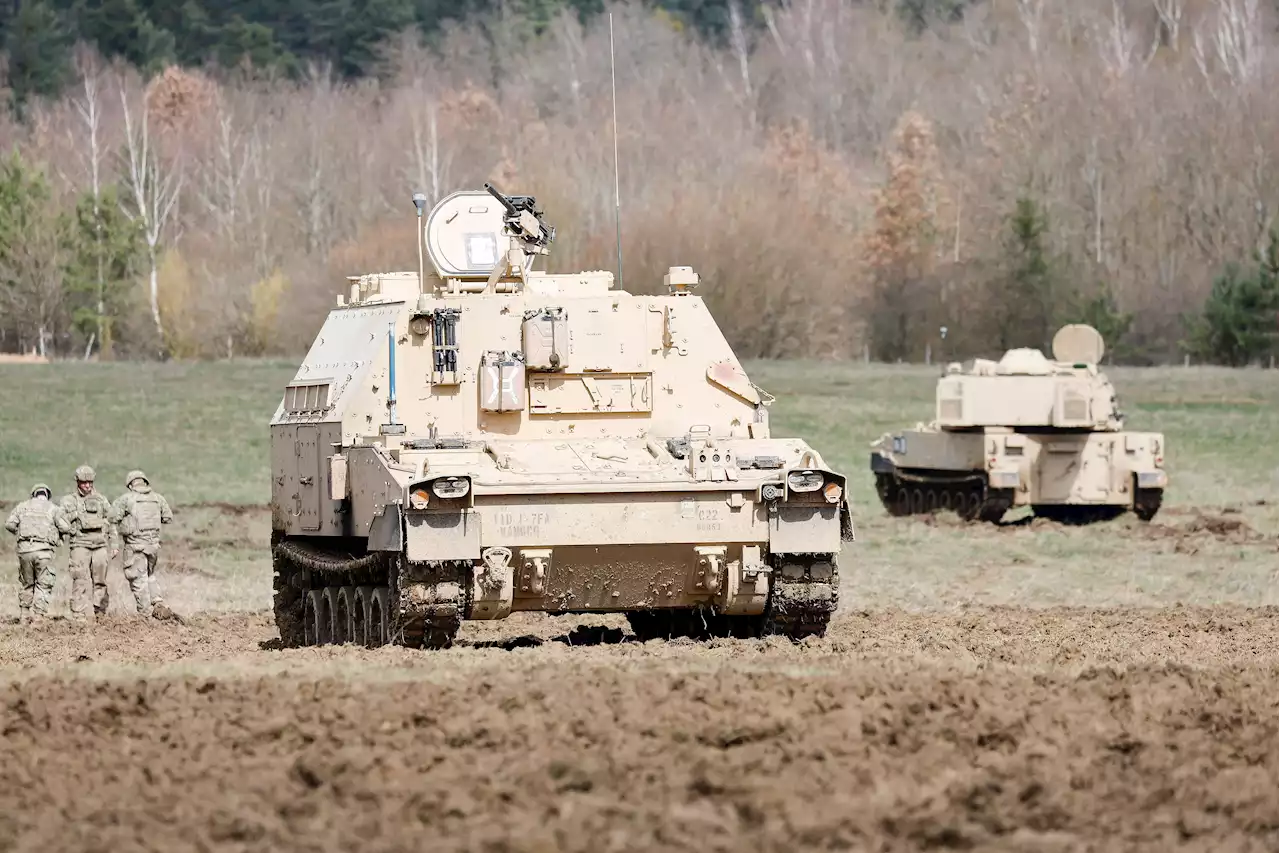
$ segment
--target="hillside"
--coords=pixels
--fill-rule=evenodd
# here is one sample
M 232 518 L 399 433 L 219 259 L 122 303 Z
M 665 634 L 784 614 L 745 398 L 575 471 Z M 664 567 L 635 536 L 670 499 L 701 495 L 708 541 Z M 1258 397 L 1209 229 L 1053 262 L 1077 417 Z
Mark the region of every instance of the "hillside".
M 670 264 L 693 264 L 716 316 L 744 357 L 904 360 L 994 354 L 1011 345 L 1042 346 L 1062 322 L 1085 320 L 1101 328 L 1117 363 L 1274 363 L 1276 356 L 1277 29 L 1275 9 L 1251 0 L 1085 0 L 1067 5 L 1038 0 L 760 3 L 669 0 L 614 5 L 624 287 L 652 290 Z M 230 355 L 297 355 L 309 342 L 346 274 L 417 267 L 409 194 L 421 189 L 431 201 L 490 179 L 506 190 L 536 195 L 559 232 L 550 263 L 559 270 L 616 267 L 609 21 L 600 3 L 293 0 L 163 3 L 152 0 L 0 0 L 9 110 L 0 125 L 8 150 L 0 168 L 0 352 L 38 351 L 61 357 L 221 358 Z

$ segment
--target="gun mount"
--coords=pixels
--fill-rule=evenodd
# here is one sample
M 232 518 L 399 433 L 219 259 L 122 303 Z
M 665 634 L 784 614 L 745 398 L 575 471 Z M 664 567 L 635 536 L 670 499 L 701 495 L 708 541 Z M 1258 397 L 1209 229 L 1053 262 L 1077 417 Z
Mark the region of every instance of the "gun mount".
M 484 189 L 502 205 L 506 211 L 503 221 L 509 235 L 517 239 L 526 246 L 538 250 L 545 254 L 555 236 L 555 228 L 543 220 L 543 211 L 537 207 L 534 196 L 505 196 L 492 183 L 485 182 Z

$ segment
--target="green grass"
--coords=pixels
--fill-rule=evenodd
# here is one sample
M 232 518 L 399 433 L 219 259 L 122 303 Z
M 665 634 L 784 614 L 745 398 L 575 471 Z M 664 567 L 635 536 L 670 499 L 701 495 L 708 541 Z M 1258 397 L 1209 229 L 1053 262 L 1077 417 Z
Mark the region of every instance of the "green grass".
M 148 472 L 157 488 L 175 503 L 214 502 L 261 505 L 269 499 L 269 448 L 267 424 L 295 367 L 291 362 L 237 361 L 224 363 L 0 365 L 0 500 L 19 500 L 36 480 L 50 483 L 58 493 L 70 488 L 73 467 L 85 461 L 97 467 L 101 489 L 111 497 L 122 491 L 125 472 L 140 467 Z M 1168 505 L 1218 505 L 1274 498 L 1278 485 L 1277 371 L 1203 368 L 1127 369 L 1111 371 L 1131 429 L 1164 431 L 1171 482 Z M 870 443 L 885 431 L 932 418 L 936 368 L 796 362 L 759 362 L 746 365 L 754 380 L 778 398 L 770 411 L 776 434 L 805 436 L 832 465 L 850 475 L 852 497 L 859 505 L 875 502 L 871 478 L 865 475 Z
M 1163 512 L 1150 527 L 1127 517 L 1083 530 L 1039 525 L 996 527 L 889 518 L 878 505 L 868 467 L 869 444 L 885 431 L 931 419 L 937 370 L 918 366 L 769 362 L 745 365 L 755 381 L 777 398 L 770 411 L 775 434 L 803 436 L 848 477 L 859 541 L 842 560 L 846 607 L 949 607 L 975 603 L 1051 605 L 1274 603 L 1277 597 L 1276 538 L 1280 468 L 1277 371 L 1203 368 L 1117 369 L 1110 371 L 1131 429 L 1164 432 L 1171 483 Z M 258 609 L 269 604 L 268 517 L 263 509 L 242 515 L 199 504 L 262 505 L 269 499 L 268 421 L 295 366 L 284 362 L 240 361 L 227 363 L 0 365 L 0 504 L 22 499 L 34 481 L 48 481 L 59 495 L 70 489 L 73 467 L 87 461 L 98 469 L 101 488 L 112 498 L 122 491 L 125 471 L 141 466 L 179 514 L 163 558 L 171 599 L 182 611 Z M 1198 511 L 1215 513 L 1232 507 L 1262 538 L 1224 537 L 1184 529 Z M 0 615 L 15 611 L 12 538 L 0 535 Z M 116 571 L 114 599 L 123 606 L 129 598 Z M 64 570 L 57 600 L 66 601 Z
M 24 498 L 35 481 L 48 482 L 58 494 L 71 490 L 74 467 L 86 463 L 97 469 L 99 489 L 112 499 L 124 491 L 124 475 L 134 467 L 145 470 L 157 490 L 176 503 L 221 501 L 242 504 L 264 504 L 270 497 L 268 422 L 297 366 L 284 362 L 241 361 L 221 363 L 152 363 L 0 365 L 0 501 Z

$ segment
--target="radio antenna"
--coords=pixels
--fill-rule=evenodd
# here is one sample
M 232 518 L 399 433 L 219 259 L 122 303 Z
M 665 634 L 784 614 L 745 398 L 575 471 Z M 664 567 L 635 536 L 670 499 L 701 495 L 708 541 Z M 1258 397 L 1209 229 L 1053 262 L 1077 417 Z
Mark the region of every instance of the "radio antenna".
M 622 245 L 620 226 L 620 188 L 618 142 L 617 117 L 616 77 L 612 11 L 609 15 L 609 33 L 613 123 L 613 138 L 615 169 L 615 220 L 618 274 L 618 286 L 621 290 L 623 283 Z

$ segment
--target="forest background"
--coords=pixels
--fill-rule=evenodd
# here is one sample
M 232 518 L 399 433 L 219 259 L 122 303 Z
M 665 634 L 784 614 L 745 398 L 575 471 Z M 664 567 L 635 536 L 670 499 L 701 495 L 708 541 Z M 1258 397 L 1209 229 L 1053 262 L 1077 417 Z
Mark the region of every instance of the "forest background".
M 1045 346 L 1060 322 L 1091 321 L 1105 333 L 1114 361 L 1144 364 L 1190 359 L 1230 364 L 1276 362 L 1277 8 L 1251 0 L 657 0 L 606 5 L 584 0 L 0 0 L 0 351 L 101 358 L 216 358 L 303 353 L 348 274 L 417 268 L 412 191 L 436 199 L 490 179 L 506 192 L 535 194 L 558 231 L 551 269 L 616 269 L 608 11 L 615 16 L 624 288 L 652 293 L 670 264 L 693 264 L 708 302 L 741 357 L 907 360 L 993 356 L 1009 346 Z

